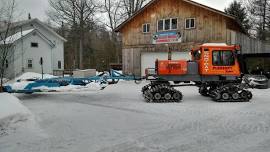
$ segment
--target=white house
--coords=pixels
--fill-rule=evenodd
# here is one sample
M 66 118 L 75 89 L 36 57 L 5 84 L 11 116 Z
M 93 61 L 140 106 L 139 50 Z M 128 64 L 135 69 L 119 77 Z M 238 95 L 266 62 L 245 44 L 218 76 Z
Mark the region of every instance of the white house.
M 40 73 L 42 72 L 40 63 L 40 59 L 43 58 L 43 67 L 44 73 L 52 74 L 54 70 L 64 70 L 64 43 L 66 40 L 51 29 L 46 25 L 37 19 L 32 19 L 24 21 L 18 22 L 12 24 L 12 28 L 16 30 L 15 34 L 11 35 L 6 39 L 7 43 L 13 43 L 13 51 L 11 57 L 6 61 L 6 65 L 7 69 L 6 72 L 5 77 L 9 78 L 13 78 L 25 72 L 33 72 Z

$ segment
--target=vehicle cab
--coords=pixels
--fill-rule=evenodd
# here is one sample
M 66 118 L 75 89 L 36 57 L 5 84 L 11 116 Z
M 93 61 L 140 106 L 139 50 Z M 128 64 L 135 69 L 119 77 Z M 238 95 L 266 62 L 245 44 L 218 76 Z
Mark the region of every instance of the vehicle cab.
M 191 51 L 192 56 L 192 60 L 197 62 L 199 65 L 199 73 L 202 75 L 215 75 L 234 76 L 240 76 L 241 73 L 239 64 L 237 58 L 237 50 L 239 50 L 239 47 L 234 45 L 229 45 L 217 43 L 218 44 L 212 43 L 208 43 L 210 44 L 204 44 L 202 45 L 198 48 Z

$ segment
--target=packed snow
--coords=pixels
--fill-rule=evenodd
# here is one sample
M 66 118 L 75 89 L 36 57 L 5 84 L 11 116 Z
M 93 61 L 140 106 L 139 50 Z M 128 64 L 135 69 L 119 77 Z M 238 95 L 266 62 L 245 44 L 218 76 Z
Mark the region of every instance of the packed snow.
M 31 79 L 42 79 L 42 74 L 31 72 L 27 72 L 23 74 L 22 75 L 16 78 L 15 77 L 15 81 L 19 81 L 17 80 L 21 81 Z M 58 77 L 48 74 L 43 74 L 43 78 L 46 79 L 52 78 L 56 78 Z
M 16 137 L 16 134 L 17 130 L 22 130 L 26 132 L 28 131 L 32 134 L 37 135 L 37 134 L 41 135 L 43 133 L 42 132 L 35 121 L 34 115 L 29 110 L 29 109 L 22 104 L 20 100 L 12 95 L 4 93 L 0 93 L 0 141 L 4 136 L 12 137 Z M 9 136 L 9 134 L 13 135 Z M 1 148 L 0 147 L 0 149 L 1 152 Z M 36 132 L 38 131 L 39 133 Z M 1 147 L 4 145 L 0 146 Z
M 5 85 L 9 85 L 14 90 L 24 90 L 26 87 L 28 85 L 35 82 L 31 80 L 37 80 L 42 79 L 42 75 L 38 73 L 31 72 L 27 72 L 18 77 L 14 79 L 16 81 L 11 81 Z M 80 91 L 85 90 L 83 91 L 90 90 L 99 90 L 108 85 L 104 84 L 101 84 L 97 82 L 98 83 L 91 82 L 93 83 L 90 83 L 85 86 L 72 85 L 57 87 L 53 88 L 43 87 L 34 88 L 37 89 L 39 89 L 43 91 L 54 91 L 59 92 L 76 91 Z M 48 74 L 43 74 L 43 79 L 57 78 L 59 77 Z M 96 73 L 99 74 L 101 73 Z
M 6 126 L 11 123 L 13 122 L 22 121 L 28 118 L 30 114 L 30 112 L 27 108 L 23 106 L 17 98 L 11 95 L 4 93 L 2 94 L 0 94 L 1 103 L 0 104 L 0 126 Z
M 256 152 L 263 152 L 270 151 L 270 100 L 270 90 L 252 90 L 254 97 L 251 102 L 237 103 L 218 103 L 211 100 L 198 94 L 198 88 L 194 87 L 183 87 L 178 89 L 184 93 L 184 100 L 180 103 L 146 103 L 140 94 L 141 87 L 147 84 L 145 81 L 138 85 L 131 82 L 123 81 L 116 85 L 110 85 L 104 90 L 83 90 L 79 92 L 43 93 L 28 95 L 20 94 L 16 95 L 22 102 L 33 114 L 40 129 L 33 132 L 26 128 L 17 128 L 14 132 L 7 135 L 0 136 L 0 152 L 15 152 L 20 151 L 27 152 L 31 151 L 36 152 L 80 152 L 84 151 L 99 152 L 181 152 Z

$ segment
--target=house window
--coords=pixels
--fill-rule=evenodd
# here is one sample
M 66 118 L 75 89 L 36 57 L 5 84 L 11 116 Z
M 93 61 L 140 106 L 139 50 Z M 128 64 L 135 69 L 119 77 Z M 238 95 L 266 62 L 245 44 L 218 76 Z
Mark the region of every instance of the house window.
M 61 61 L 58 61 L 58 69 L 61 69 L 62 65 L 61 67 Z
M 30 69 L 34 68 L 33 67 L 33 60 L 32 59 L 28 59 L 27 62 L 27 67 Z
M 195 18 L 189 18 L 185 20 L 185 28 L 188 29 L 194 29 L 195 27 Z
M 37 48 L 38 47 L 38 43 L 32 42 L 31 45 L 31 47 L 36 47 Z
M 170 18 L 168 19 L 163 19 L 158 21 L 158 31 L 163 31 L 176 30 L 178 27 L 178 22 L 177 18 Z
M 8 68 L 9 67 L 9 63 L 7 59 L 5 62 L 5 67 Z
M 143 33 L 149 33 L 150 31 L 150 24 L 143 24 L 143 30 L 142 28 Z

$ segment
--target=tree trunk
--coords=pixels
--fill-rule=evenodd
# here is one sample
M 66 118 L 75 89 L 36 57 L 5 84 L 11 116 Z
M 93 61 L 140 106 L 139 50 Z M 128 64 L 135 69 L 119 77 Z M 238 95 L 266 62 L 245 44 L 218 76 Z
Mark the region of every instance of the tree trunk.
M 265 40 L 266 36 L 265 38 L 266 32 L 265 28 L 266 24 L 266 14 L 267 0 L 264 0 L 263 9 L 263 21 L 262 34 L 262 39 Z

